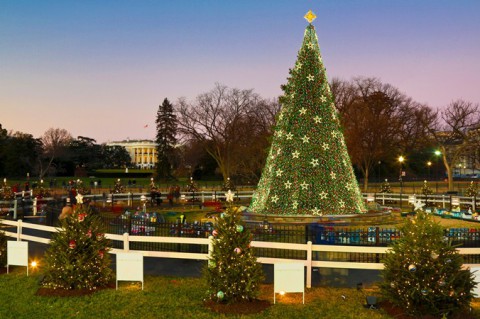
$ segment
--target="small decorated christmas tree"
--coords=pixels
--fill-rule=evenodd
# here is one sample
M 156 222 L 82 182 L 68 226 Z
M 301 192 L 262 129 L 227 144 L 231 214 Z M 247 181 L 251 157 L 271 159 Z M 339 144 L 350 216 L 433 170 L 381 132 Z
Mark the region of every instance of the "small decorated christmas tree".
M 51 195 L 50 191 L 49 189 L 44 187 L 44 181 L 42 180 L 41 179 L 39 185 L 34 191 L 34 196 L 38 198 L 50 197 Z
M 425 180 L 423 185 L 422 188 L 422 194 L 426 196 L 433 194 L 433 192 L 431 188 L 429 186 L 427 181 Z
M 125 191 L 125 187 L 121 184 L 121 180 L 119 179 L 118 178 L 115 182 L 113 190 L 114 195 L 115 194 L 124 193 Z
M 3 184 L 1 188 L 0 189 L 0 200 L 4 200 L 8 201 L 9 200 L 13 200 L 15 196 L 12 189 L 8 184 L 6 178 L 3 180 Z
M 7 239 L 4 232 L 2 231 L 0 231 L 0 267 L 2 267 L 6 266 L 7 258 Z
M 465 196 L 472 197 L 477 196 L 478 192 L 477 186 L 472 180 L 471 182 L 465 193 Z
M 388 181 L 388 178 L 387 180 L 386 178 L 384 183 L 382 183 L 380 193 L 392 193 L 391 187 Z
M 227 209 L 218 220 L 216 227 L 212 234 L 214 235 L 213 246 L 213 252 L 205 271 L 206 280 L 209 287 L 208 294 L 209 299 L 219 302 L 232 303 L 242 301 L 252 301 L 258 296 L 261 283 L 263 279 L 263 273 L 261 265 L 257 261 L 250 246 L 251 238 L 251 234 L 245 227 L 241 219 L 241 213 L 235 208 L 232 205 L 234 195 L 230 190 L 226 194 L 226 199 L 229 204 Z
M 228 177 L 224 184 L 222 189 L 225 191 L 229 191 L 229 190 L 233 192 L 236 190 L 235 186 L 232 180 Z
M 198 188 L 196 184 L 193 179 L 193 177 L 191 177 L 190 180 L 189 185 L 188 183 L 186 191 L 189 192 L 197 192 L 198 190 Z
M 86 289 L 93 290 L 98 288 L 107 286 L 113 279 L 113 274 L 110 268 L 110 257 L 108 252 L 111 247 L 110 241 L 105 238 L 103 226 L 99 216 L 95 214 L 89 206 L 82 204 L 83 200 L 81 195 L 77 195 L 77 204 L 72 214 L 61 221 L 61 230 L 53 235 L 52 240 L 48 249 L 45 254 L 45 274 L 42 284 L 45 287 L 57 289 Z
M 383 281 L 381 285 L 381 290 L 386 299 L 405 310 L 409 314 L 417 316 L 422 315 L 432 315 L 438 318 L 445 316 L 460 310 L 467 309 L 473 297 L 471 291 L 476 285 L 470 270 L 462 269 L 463 259 L 443 234 L 443 228 L 431 219 L 431 216 L 419 209 L 416 216 L 405 224 L 401 229 L 403 236 L 392 243 L 391 251 L 387 253 L 384 260 Z

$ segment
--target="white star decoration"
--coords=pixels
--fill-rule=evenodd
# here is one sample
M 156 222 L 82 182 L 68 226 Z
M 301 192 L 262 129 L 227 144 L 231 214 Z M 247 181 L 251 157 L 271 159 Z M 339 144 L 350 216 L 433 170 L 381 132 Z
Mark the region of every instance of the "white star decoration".
M 346 189 L 348 190 L 352 190 L 353 188 L 353 184 L 351 183 L 347 183 L 345 186 Z
M 278 137 L 282 137 L 283 133 L 283 131 L 281 130 L 279 130 L 276 132 Z
M 335 181 L 336 177 L 336 173 L 335 172 L 331 172 L 330 175 L 331 179 L 334 179 Z
M 286 134 L 286 138 L 287 140 L 291 140 L 293 138 L 293 134 L 290 132 Z
M 310 74 L 307 76 L 308 81 L 313 81 L 314 80 L 314 76 Z
M 300 114 L 301 115 L 302 115 L 306 114 L 306 110 L 307 112 L 306 108 L 303 107 L 299 110 Z
M 345 204 L 343 200 L 339 201 L 339 204 L 340 208 L 344 208 L 345 206 Z
M 78 204 L 83 204 L 83 198 L 82 194 L 78 193 L 76 197 L 75 196 L 77 203 Z
M 280 147 L 277 151 L 277 155 L 279 155 L 281 153 L 281 149 Z
M 312 214 L 315 215 L 319 215 L 320 211 L 316 206 L 312 211 Z
M 292 157 L 294 158 L 298 158 L 300 154 L 297 150 L 296 151 L 292 153 Z
M 234 197 L 235 193 L 234 194 L 231 190 L 227 190 L 229 191 L 225 193 L 226 201 L 229 202 L 233 202 Z
M 278 169 L 276 172 L 276 176 L 278 177 L 282 176 L 283 172 L 281 169 Z
M 284 115 L 283 116 L 283 111 L 281 114 L 280 112 L 279 119 L 280 120 L 282 120 Z
M 319 163 L 318 159 L 312 159 L 312 161 L 310 162 L 313 167 L 315 167 L 319 165 Z
M 277 195 L 273 195 L 275 196 L 272 196 L 271 200 L 273 203 L 277 203 L 278 199 L 279 199 Z
M 305 182 L 304 182 L 300 185 L 303 190 L 307 190 L 307 189 L 309 185 L 310 184 L 308 184 Z
M 288 181 L 284 183 L 286 189 L 290 189 L 292 184 L 290 181 Z
M 323 191 L 319 194 L 320 198 L 321 199 L 323 200 L 327 198 L 327 193 L 324 191 Z
M 301 69 L 302 65 L 302 63 L 300 62 L 298 62 L 296 68 L 297 70 Z
M 321 117 L 317 115 L 317 116 L 314 117 L 315 124 L 316 122 L 317 124 L 321 122 Z
M 310 41 L 307 45 L 307 46 L 309 49 L 313 49 L 314 48 L 314 44 L 311 42 Z
M 293 99 L 295 96 L 295 92 L 291 93 L 290 97 Z
M 293 209 L 297 209 L 298 205 L 298 202 L 296 201 L 294 201 L 292 205 Z
M 303 141 L 303 143 L 309 143 L 309 139 L 311 139 L 307 136 L 305 135 L 301 138 Z
M 420 200 L 416 200 L 414 203 L 414 211 L 421 210 L 423 209 L 423 206 L 425 206 L 425 203 L 421 203 L 423 202 Z
M 322 146 L 322 147 L 324 150 L 328 150 L 329 149 L 329 145 L 327 143 L 323 143 Z
M 327 98 L 324 96 L 323 95 L 320 99 L 322 103 L 323 101 L 323 103 L 327 101 Z
M 339 133 L 340 132 L 334 131 L 331 132 L 331 133 L 333 137 L 333 138 L 337 138 L 337 137 Z

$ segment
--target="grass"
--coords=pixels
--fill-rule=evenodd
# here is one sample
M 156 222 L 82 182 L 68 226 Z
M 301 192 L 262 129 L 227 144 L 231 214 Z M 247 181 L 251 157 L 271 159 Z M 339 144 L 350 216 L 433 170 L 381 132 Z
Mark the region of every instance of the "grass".
M 51 319 L 58 318 L 136 318 L 260 318 L 337 318 L 341 319 L 354 318 L 391 318 L 381 310 L 372 310 L 364 308 L 365 295 L 379 294 L 376 290 L 357 291 L 356 289 L 338 288 L 323 288 L 317 287 L 305 290 L 305 304 L 302 304 L 302 294 L 288 294 L 284 296 L 277 295 L 277 303 L 273 305 L 273 285 L 263 285 L 261 299 L 272 301 L 272 306 L 261 314 L 238 316 L 216 314 L 204 307 L 202 303 L 206 287 L 202 279 L 196 278 L 177 278 L 153 276 L 145 276 L 145 288 L 142 292 L 140 283 L 120 282 L 118 291 L 114 289 L 101 290 L 89 296 L 75 297 L 43 297 L 35 295 L 39 285 L 40 272 L 34 272 L 27 278 L 24 267 L 17 267 L 9 274 L 0 275 L 0 299 L 2 303 L 0 310 L 0 318 L 34 318 L 38 319 L 47 318 Z M 476 302 L 474 306 L 480 316 L 480 302 Z

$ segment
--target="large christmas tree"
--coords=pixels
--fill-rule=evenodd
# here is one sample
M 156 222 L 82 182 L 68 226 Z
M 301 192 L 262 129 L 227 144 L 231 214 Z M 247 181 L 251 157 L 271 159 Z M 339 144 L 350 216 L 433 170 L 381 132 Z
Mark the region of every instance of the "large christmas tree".
M 45 255 L 45 276 L 42 282 L 43 286 L 51 288 L 74 289 L 87 289 L 92 290 L 101 287 L 107 286 L 113 279 L 113 273 L 110 267 L 110 258 L 108 251 L 110 248 L 110 241 L 104 237 L 104 232 L 103 225 L 99 216 L 93 212 L 91 208 L 87 205 L 82 203 L 82 196 L 77 194 L 77 204 L 72 214 L 61 221 L 61 229 L 52 236 L 52 240 L 48 249 Z
M 260 284 L 263 279 L 263 271 L 261 266 L 253 253 L 253 248 L 250 247 L 251 237 L 251 233 L 245 228 L 241 218 L 241 213 L 235 208 L 232 205 L 234 194 L 229 190 L 226 194 L 226 200 L 229 204 L 227 210 L 221 216 L 217 223 L 214 231 L 213 252 L 205 272 L 205 277 L 209 287 L 208 294 L 208 298 L 214 301 L 232 303 L 240 301 L 251 301 L 259 295 L 260 289 Z
M 383 274 L 384 280 L 381 285 L 382 291 L 386 298 L 412 315 L 419 315 L 430 314 L 439 318 L 444 315 L 446 316 L 456 311 L 468 309 L 473 296 L 471 291 L 475 286 L 472 274 L 469 269 L 462 269 L 463 259 L 443 234 L 443 228 L 432 220 L 430 216 L 420 210 L 414 219 L 407 222 L 401 229 L 402 237 L 393 242 L 392 249 L 383 260 L 385 267 Z
M 311 22 L 316 16 L 310 12 L 304 17 L 310 22 L 305 31 L 304 38 L 295 66 L 290 72 L 287 84 L 282 87 L 284 94 L 280 100 L 282 108 L 279 113 L 270 151 L 259 183 L 250 208 L 254 213 L 263 214 L 292 215 L 340 215 L 366 212 L 346 147 L 342 131 L 320 53 L 316 32 Z

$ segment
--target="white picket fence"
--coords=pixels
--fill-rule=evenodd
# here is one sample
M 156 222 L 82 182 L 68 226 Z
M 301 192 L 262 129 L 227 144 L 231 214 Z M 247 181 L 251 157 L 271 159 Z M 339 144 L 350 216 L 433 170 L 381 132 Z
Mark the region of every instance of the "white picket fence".
M 385 267 L 382 263 L 351 262 L 335 261 L 316 261 L 311 259 L 315 252 L 356 253 L 384 254 L 390 249 L 386 247 L 356 246 L 326 245 L 313 245 L 310 240 L 305 244 L 282 243 L 274 242 L 252 241 L 251 246 L 257 248 L 266 248 L 284 250 L 289 250 L 306 251 L 306 259 L 293 259 L 258 257 L 258 262 L 266 264 L 272 264 L 290 262 L 302 262 L 306 268 L 306 286 L 310 289 L 312 282 L 312 274 L 313 268 L 334 268 L 351 269 L 380 270 Z M 165 251 L 143 251 L 135 250 L 135 252 L 140 253 L 145 257 L 168 258 L 202 260 L 208 260 L 213 248 L 212 241 L 213 237 L 207 238 L 192 238 L 170 237 L 144 236 L 131 236 L 127 233 L 122 235 L 114 234 L 105 234 L 106 238 L 115 241 L 122 241 L 124 249 L 112 249 L 110 253 L 115 254 L 119 252 L 126 252 L 130 251 L 130 242 L 170 243 L 185 244 L 208 245 L 208 253 L 167 252 Z M 23 233 L 23 228 L 31 229 L 53 233 L 59 231 L 59 228 L 28 223 L 22 221 L 0 220 L 0 224 L 12 227 L 16 227 L 16 232 L 5 230 L 6 235 L 19 241 L 23 240 L 46 244 L 50 244 L 50 239 L 46 238 L 29 235 Z M 480 248 L 458 248 L 459 254 L 480 254 Z M 464 264 L 464 267 L 480 267 L 480 264 Z

